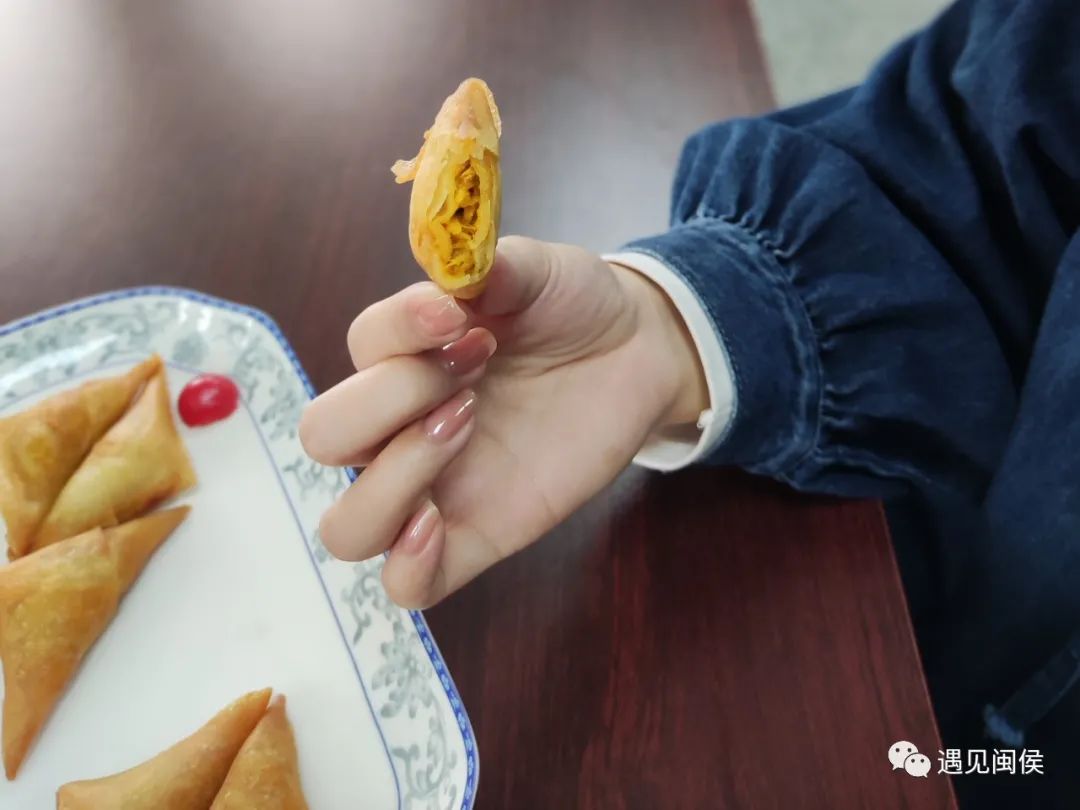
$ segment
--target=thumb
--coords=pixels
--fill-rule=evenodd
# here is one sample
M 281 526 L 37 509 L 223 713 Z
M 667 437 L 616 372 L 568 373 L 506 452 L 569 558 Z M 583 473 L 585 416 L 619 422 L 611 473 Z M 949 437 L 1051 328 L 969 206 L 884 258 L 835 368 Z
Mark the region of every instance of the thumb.
M 470 309 L 480 315 L 493 316 L 512 315 L 527 309 L 540 295 L 550 279 L 554 265 L 555 245 L 521 236 L 508 236 L 500 239 L 497 246 L 495 259 L 483 293 L 468 303 Z

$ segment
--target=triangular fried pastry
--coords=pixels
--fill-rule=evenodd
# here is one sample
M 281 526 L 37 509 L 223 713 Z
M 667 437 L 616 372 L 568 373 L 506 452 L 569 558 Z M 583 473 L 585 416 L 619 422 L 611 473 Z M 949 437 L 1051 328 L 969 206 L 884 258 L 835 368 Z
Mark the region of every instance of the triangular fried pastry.
M 193 486 L 196 478 L 190 459 L 175 426 L 164 369 L 160 369 L 148 382 L 128 412 L 107 431 L 67 482 L 33 540 L 32 548 L 36 550 L 94 527 L 109 527 L 136 518 L 161 502 Z
M 6 524 L 10 558 L 15 559 L 29 552 L 34 533 L 51 508 L 65 484 L 94 445 L 123 414 L 144 383 L 162 367 L 160 357 L 153 356 L 122 375 L 87 382 L 76 388 L 59 393 L 21 412 L 0 420 L 0 514 Z
M 271 693 L 270 688 L 247 694 L 223 710 L 195 733 L 144 763 L 112 776 L 66 784 L 57 792 L 57 810 L 206 810 L 210 808 L 239 750 L 265 712 Z
M 409 238 L 414 257 L 432 280 L 445 291 L 459 298 L 470 299 L 482 293 L 494 260 L 501 210 L 501 173 L 499 161 L 501 122 L 492 92 L 483 80 L 469 77 L 443 103 L 415 158 L 396 162 L 391 169 L 398 183 L 413 182 L 410 199 Z
M 271 702 L 265 714 L 241 748 L 210 810 L 309 810 L 301 786 L 297 751 L 292 729 L 287 717 L 284 696 L 278 695 Z
M 0 660 L 3 664 L 4 688 L 2 741 L 5 772 L 13 780 L 30 747 L 87 653 L 115 616 L 120 602 L 153 553 L 189 513 L 187 506 L 156 513 L 109 530 L 93 529 L 0 568 Z

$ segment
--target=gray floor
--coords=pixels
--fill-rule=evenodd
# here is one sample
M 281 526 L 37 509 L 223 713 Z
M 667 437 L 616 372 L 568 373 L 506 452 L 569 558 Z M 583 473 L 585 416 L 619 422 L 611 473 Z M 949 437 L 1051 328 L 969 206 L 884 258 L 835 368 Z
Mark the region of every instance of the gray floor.
M 877 58 L 895 42 L 933 18 L 946 4 L 943 0 L 753 0 L 778 102 L 784 105 L 814 97 L 859 81 Z

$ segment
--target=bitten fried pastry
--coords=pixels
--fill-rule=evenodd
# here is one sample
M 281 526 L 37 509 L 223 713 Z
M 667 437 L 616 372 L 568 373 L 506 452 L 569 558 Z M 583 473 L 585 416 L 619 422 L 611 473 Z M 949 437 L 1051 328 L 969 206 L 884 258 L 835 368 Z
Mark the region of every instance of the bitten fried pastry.
M 86 654 L 116 615 L 120 601 L 142 571 L 152 554 L 185 518 L 190 508 L 181 506 L 106 530 L 97 528 L 27 556 L 0 569 L 0 660 L 3 664 L 4 688 L 2 743 L 6 778 L 13 780 L 30 747 Z
M 210 810 L 309 810 L 301 786 L 297 750 L 291 725 L 286 714 L 286 702 L 284 696 L 278 695 L 271 702 L 265 714 L 241 748 Z
M 24 411 L 0 420 L 0 513 L 6 524 L 10 559 L 15 559 L 29 552 L 34 534 L 66 483 L 95 443 L 121 417 L 145 382 L 162 367 L 160 357 L 153 356 L 122 375 L 88 382 L 74 389 L 57 394 Z
M 409 216 L 409 238 L 414 257 L 431 279 L 445 291 L 463 299 L 473 298 L 482 292 L 494 259 L 501 207 L 501 180 L 499 162 L 500 117 L 491 91 L 483 80 L 471 78 L 465 80 L 443 104 L 416 157 L 412 160 L 396 162 L 392 168 L 398 183 L 413 182 Z
M 100 439 L 68 481 L 32 541 L 32 548 L 36 550 L 94 527 L 110 527 L 137 517 L 161 502 L 191 488 L 196 482 L 196 476 L 189 457 L 174 423 L 164 369 L 160 369 L 152 378 L 126 414 Z
M 227 707 L 196 732 L 149 760 L 126 771 L 104 778 L 67 783 L 57 793 L 57 810 L 206 810 L 210 807 L 241 747 L 264 714 L 271 695 L 270 688 L 247 694 Z

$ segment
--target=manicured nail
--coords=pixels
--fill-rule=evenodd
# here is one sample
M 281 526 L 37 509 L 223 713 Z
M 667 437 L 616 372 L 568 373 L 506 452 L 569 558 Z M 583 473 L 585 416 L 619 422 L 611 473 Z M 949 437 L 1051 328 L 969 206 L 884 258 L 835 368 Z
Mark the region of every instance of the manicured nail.
M 440 349 L 440 359 L 445 368 L 450 372 L 458 376 L 463 376 L 477 369 L 491 357 L 495 351 L 497 345 L 494 337 L 491 333 L 481 330 L 476 330 Z
M 476 399 L 476 395 L 473 391 L 466 389 L 431 413 L 425 421 L 425 432 L 430 439 L 439 442 L 447 442 L 461 430 L 472 418 Z
M 421 302 L 416 308 L 417 316 L 425 330 L 435 336 L 448 335 L 463 326 L 467 320 L 467 315 L 457 304 L 453 296 L 449 295 L 442 295 L 436 298 Z
M 439 519 L 439 513 L 437 508 L 429 499 L 422 508 L 415 514 L 410 523 L 405 529 L 401 538 L 394 548 L 410 555 L 419 555 L 431 539 Z

